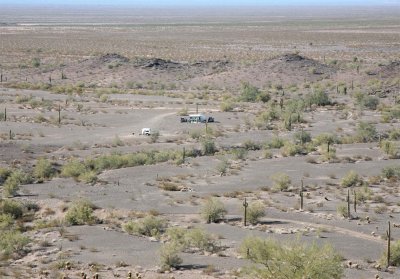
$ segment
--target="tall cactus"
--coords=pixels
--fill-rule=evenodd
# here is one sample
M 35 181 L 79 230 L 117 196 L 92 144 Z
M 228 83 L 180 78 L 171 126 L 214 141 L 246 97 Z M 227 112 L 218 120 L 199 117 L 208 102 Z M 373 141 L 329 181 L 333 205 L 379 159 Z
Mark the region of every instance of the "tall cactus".
M 243 204 L 244 210 L 244 226 L 247 226 L 247 211 L 248 203 L 245 197 Z

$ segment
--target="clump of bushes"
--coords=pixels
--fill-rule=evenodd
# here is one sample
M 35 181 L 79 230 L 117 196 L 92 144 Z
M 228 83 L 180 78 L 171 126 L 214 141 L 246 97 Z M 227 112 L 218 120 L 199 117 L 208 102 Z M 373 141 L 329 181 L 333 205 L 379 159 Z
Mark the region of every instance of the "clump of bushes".
M 29 174 L 19 170 L 16 170 L 9 174 L 3 185 L 3 195 L 5 198 L 9 197 L 13 197 L 17 195 L 21 184 L 26 184 L 31 182 L 32 180 L 31 176 Z
M 202 141 L 202 149 L 203 155 L 214 155 L 214 154 L 217 150 L 215 144 L 215 143 L 212 139 L 208 138 L 207 138 Z
M 48 160 L 44 158 L 42 158 L 38 160 L 35 167 L 33 171 L 33 174 L 35 178 L 42 181 L 46 179 L 48 179 L 52 177 L 55 171 L 52 166 L 51 162 Z
M 247 215 L 247 220 L 250 224 L 254 225 L 258 223 L 260 218 L 265 216 L 265 207 L 263 203 L 259 201 L 254 202 L 250 203 L 246 211 Z
M 273 188 L 273 190 L 278 191 L 287 191 L 291 183 L 291 180 L 289 176 L 284 173 L 280 172 L 273 175 L 271 178 L 272 179 L 274 183 Z
M 388 166 L 383 168 L 382 171 L 382 176 L 387 179 L 399 179 L 400 177 L 400 165 L 394 165 L 392 166 Z
M 331 245 L 325 245 L 321 247 L 314 243 L 310 245 L 305 244 L 299 240 L 282 244 L 272 239 L 264 239 L 257 237 L 248 237 L 242 243 L 239 249 L 240 254 L 254 263 L 254 265 L 248 268 L 245 268 L 243 272 L 249 276 L 255 278 L 266 278 L 283 279 L 287 278 L 296 279 L 309 278 L 332 279 L 339 279 L 343 277 L 342 257 L 333 249 Z
M 146 216 L 145 218 L 135 221 L 136 222 L 130 221 L 128 222 L 123 226 L 124 230 L 130 234 L 147 236 L 154 237 L 159 237 L 165 230 L 167 226 L 167 222 L 163 219 L 158 217 L 152 216 Z
M 206 222 L 211 223 L 217 222 L 221 220 L 225 217 L 226 212 L 227 212 L 223 203 L 217 199 L 212 197 L 211 197 L 207 199 L 206 200 L 201 210 L 201 214 L 203 218 Z
M 166 237 L 167 243 L 163 245 L 160 252 L 161 260 L 161 264 L 163 269 L 168 269 L 172 267 L 177 267 L 182 263 L 182 259 L 179 255 L 180 252 L 194 252 L 198 251 L 205 252 L 214 252 L 219 251 L 220 247 L 217 242 L 217 238 L 210 234 L 199 228 L 189 229 L 176 227 L 170 228 L 166 231 Z
M 73 202 L 73 203 L 68 209 L 65 216 L 65 220 L 67 224 L 72 225 L 83 225 L 87 224 L 89 225 L 93 224 L 97 222 L 97 220 L 93 213 L 96 208 L 90 201 L 84 200 L 79 200 L 75 202 Z
M 351 170 L 342 178 L 341 182 L 341 186 L 345 188 L 355 186 L 361 183 L 362 183 L 362 179 L 359 176 L 355 171 Z

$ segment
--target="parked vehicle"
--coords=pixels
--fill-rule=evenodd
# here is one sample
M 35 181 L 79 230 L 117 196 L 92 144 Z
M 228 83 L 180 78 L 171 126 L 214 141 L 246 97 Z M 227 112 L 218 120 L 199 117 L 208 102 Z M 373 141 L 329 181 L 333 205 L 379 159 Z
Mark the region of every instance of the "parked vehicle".
M 202 123 L 213 122 L 215 121 L 213 117 L 206 117 L 205 115 L 201 114 L 192 114 L 187 117 L 181 117 L 180 120 L 181 123 Z
M 142 128 L 141 135 L 143 135 L 150 136 L 151 134 L 151 129 L 149 128 Z

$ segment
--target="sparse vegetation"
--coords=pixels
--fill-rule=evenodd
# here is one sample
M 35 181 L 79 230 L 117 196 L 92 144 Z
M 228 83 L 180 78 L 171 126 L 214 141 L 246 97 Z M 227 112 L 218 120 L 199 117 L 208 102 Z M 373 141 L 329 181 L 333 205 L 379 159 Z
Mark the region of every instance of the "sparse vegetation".
M 284 278 L 299 279 L 305 278 L 338 279 L 343 277 L 342 259 L 338 253 L 329 245 L 325 245 L 320 247 L 316 244 L 307 245 L 299 241 L 293 241 L 288 243 L 282 244 L 272 239 L 264 239 L 256 237 L 248 237 L 242 243 L 239 249 L 241 255 L 254 263 L 255 265 L 244 270 L 244 273 L 254 277 L 284 279 Z
M 97 222 L 96 218 L 93 214 L 95 207 L 92 203 L 86 200 L 80 200 L 73 202 L 71 206 L 68 209 L 65 216 L 65 220 L 67 224 L 72 225 L 76 225 L 93 224 Z
M 217 222 L 223 219 L 227 211 L 226 211 L 225 207 L 222 202 L 215 198 L 207 198 L 201 210 L 201 214 L 204 220 L 209 223 L 216 222 Z

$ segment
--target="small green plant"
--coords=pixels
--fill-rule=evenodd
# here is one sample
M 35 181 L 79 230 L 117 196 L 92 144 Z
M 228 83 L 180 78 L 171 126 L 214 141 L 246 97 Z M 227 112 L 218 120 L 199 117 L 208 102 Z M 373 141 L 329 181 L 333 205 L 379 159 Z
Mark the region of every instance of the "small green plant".
M 363 181 L 361 179 L 359 176 L 355 171 L 351 170 L 342 178 L 341 182 L 341 186 L 345 188 L 355 186 Z
M 70 225 L 77 225 L 92 224 L 96 223 L 96 218 L 93 214 L 93 212 L 96 207 L 90 202 L 86 200 L 78 200 L 80 201 L 73 202 L 73 204 L 69 207 L 65 216 L 65 221 Z
M 22 203 L 9 199 L 2 199 L 4 200 L 0 200 L 0 212 L 1 214 L 5 214 L 10 216 L 14 219 L 18 219 L 22 217 L 24 212 L 24 207 Z
M 347 218 L 349 218 L 348 209 L 347 202 L 346 204 L 342 203 L 344 204 L 339 204 L 337 207 L 337 214 L 342 217 Z
M 362 122 L 362 121 L 358 123 L 356 131 L 355 140 L 359 142 L 370 142 L 376 139 L 377 135 L 377 132 L 375 127 L 372 123 Z
M 29 174 L 23 172 L 19 170 L 18 170 L 11 173 L 6 180 L 3 185 L 3 195 L 5 198 L 9 197 L 13 197 L 17 195 L 21 184 L 25 184 L 31 182 L 32 180 Z
M 213 140 L 209 138 L 207 138 L 202 141 L 202 150 L 204 155 L 214 155 L 215 151 L 216 153 L 216 148 L 215 144 Z
M 380 146 L 380 147 L 391 159 L 395 159 L 399 157 L 399 152 L 397 147 L 395 143 L 391 141 L 387 140 L 383 140 L 385 141 L 381 141 Z
M 230 166 L 229 162 L 226 158 L 222 158 L 219 163 L 218 163 L 216 167 L 218 174 L 223 175 L 225 175 L 227 172 Z
M 209 223 L 214 222 L 218 222 L 218 221 L 223 219 L 226 213 L 226 210 L 222 202 L 215 198 L 209 197 L 211 198 L 207 198 L 201 210 L 201 214 L 204 220 Z
M 161 267 L 163 270 L 167 270 L 171 268 L 175 268 L 179 266 L 182 262 L 182 258 L 179 255 L 180 251 L 180 247 L 179 247 L 174 243 L 167 243 L 162 246 L 160 250 L 160 255 Z
M 24 251 L 24 247 L 30 242 L 29 238 L 23 235 L 18 231 L 14 230 L 6 230 L 4 231 L 0 231 L 0 249 L 2 258 L 6 258 L 11 256 L 14 253 L 18 253 L 16 254 L 22 255 Z
M 259 201 L 254 202 L 250 203 L 246 211 L 247 211 L 247 220 L 250 224 L 254 225 L 258 223 L 260 218 L 265 216 L 265 207 L 263 203 Z
M 291 183 L 291 180 L 289 176 L 284 173 L 280 172 L 273 175 L 271 178 L 272 179 L 274 183 L 273 188 L 273 190 L 278 191 L 287 191 Z
M 396 178 L 394 179 L 399 179 L 400 177 L 400 165 L 394 165 L 392 166 L 388 166 L 383 168 L 382 171 L 382 175 L 384 178 L 391 179 Z
M 50 161 L 44 158 L 42 158 L 38 160 L 34 169 L 33 174 L 36 178 L 36 179 L 43 180 L 51 178 L 54 173 L 54 170 Z
M 134 222 L 130 221 L 124 225 L 124 230 L 129 233 L 132 234 L 137 235 L 141 235 L 155 237 L 159 237 L 165 230 L 167 226 L 167 222 L 163 219 L 159 217 L 151 216 L 147 216 L 144 218 Z

